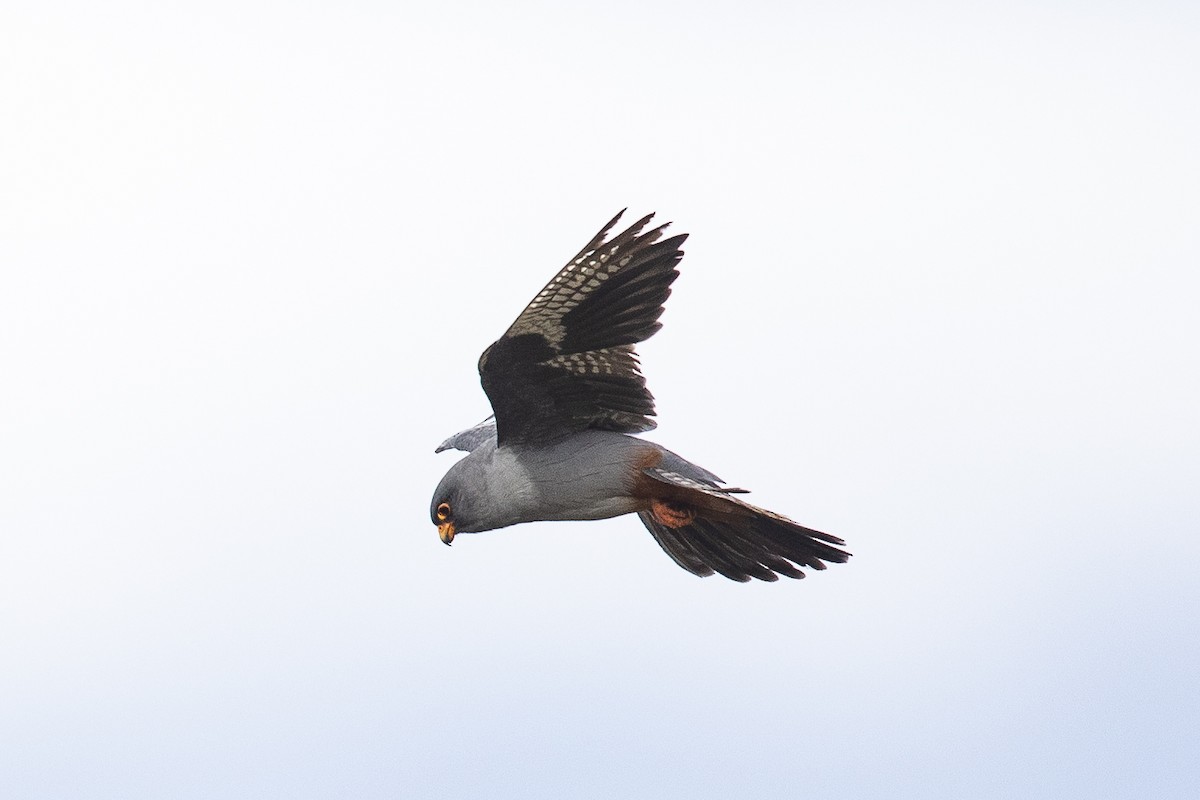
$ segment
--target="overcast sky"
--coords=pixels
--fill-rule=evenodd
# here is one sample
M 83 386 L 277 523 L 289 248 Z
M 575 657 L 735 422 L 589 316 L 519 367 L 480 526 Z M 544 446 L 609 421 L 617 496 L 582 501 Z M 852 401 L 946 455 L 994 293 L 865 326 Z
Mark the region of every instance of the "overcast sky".
M 0 29 L 0 794 L 14 798 L 500 797 L 1193 798 L 1200 795 L 1200 356 L 1200 13 L 1194 3 L 419 3 L 266 3 L 4 3 Z M 691 233 L 661 334 L 640 348 L 661 421 L 651 438 L 748 489 L 754 501 L 845 538 L 855 558 L 801 581 L 742 585 L 677 569 L 635 519 L 529 525 L 441 544 L 427 514 L 433 488 L 458 454 L 433 454 L 437 442 L 489 414 L 475 362 L 540 287 L 618 208 Z

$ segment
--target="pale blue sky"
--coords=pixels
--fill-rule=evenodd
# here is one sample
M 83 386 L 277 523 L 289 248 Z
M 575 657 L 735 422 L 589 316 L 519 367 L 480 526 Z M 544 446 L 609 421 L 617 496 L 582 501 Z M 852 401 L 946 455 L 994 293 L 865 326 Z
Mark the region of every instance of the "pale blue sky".
M 1200 585 L 1200 313 L 1200 15 L 1193 4 L 541 3 L 428 5 L 236 2 L 199 5 L 5 3 L 0 25 L 0 794 L 16 798 L 512 797 L 1191 798 L 1200 793 Z M 621 206 L 666 218 L 693 235 L 660 334 L 641 349 L 661 418 L 654 439 L 754 492 L 757 502 L 845 538 L 855 558 L 801 582 L 741 585 L 678 570 L 634 519 L 524 526 L 441 545 L 427 515 L 430 493 L 455 456 L 431 452 L 439 440 L 488 414 L 475 360 L 557 268 Z

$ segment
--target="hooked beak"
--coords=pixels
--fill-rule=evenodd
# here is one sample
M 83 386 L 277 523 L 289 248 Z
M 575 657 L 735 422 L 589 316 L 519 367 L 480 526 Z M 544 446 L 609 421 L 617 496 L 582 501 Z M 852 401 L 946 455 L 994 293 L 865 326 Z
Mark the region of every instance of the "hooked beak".
M 453 522 L 448 522 L 437 525 L 439 537 L 443 543 L 450 546 L 455 536 L 455 527 Z

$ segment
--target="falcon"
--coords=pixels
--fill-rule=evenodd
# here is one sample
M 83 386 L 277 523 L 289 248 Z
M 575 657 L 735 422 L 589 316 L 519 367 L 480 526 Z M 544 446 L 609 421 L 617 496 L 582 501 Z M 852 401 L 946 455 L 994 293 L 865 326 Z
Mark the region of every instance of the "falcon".
M 483 532 L 534 521 L 594 520 L 635 513 L 661 547 L 681 568 L 702 577 L 717 573 L 736 581 L 804 578 L 803 568 L 819 569 L 849 560 L 842 539 L 801 525 L 740 499 L 745 490 L 728 487 L 714 474 L 659 445 L 632 435 L 654 429 L 654 404 L 633 347 L 661 329 L 659 318 L 677 275 L 686 233 L 663 239 L 664 225 L 646 230 L 653 213 L 608 239 L 623 212 L 617 214 L 533 299 L 501 338 L 486 349 L 477 363 L 482 385 L 494 412 L 486 421 L 446 439 L 436 450 L 458 449 L 468 454 L 449 469 L 434 492 L 430 513 L 442 541 L 449 546 L 458 534 Z

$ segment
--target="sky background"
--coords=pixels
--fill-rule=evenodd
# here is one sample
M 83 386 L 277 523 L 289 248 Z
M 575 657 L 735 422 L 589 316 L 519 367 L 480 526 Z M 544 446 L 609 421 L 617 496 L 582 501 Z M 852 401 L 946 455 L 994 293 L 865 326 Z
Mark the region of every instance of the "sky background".
M 1194 798 L 1200 794 L 1200 147 L 1200 12 L 1195 3 L 537 3 L 4 3 L 0 23 L 0 790 L 10 798 L 498 797 Z M 613 212 L 627 206 L 692 234 L 661 333 L 640 348 L 661 421 L 652 438 L 755 493 L 750 499 L 846 539 L 854 559 L 803 581 L 742 585 L 677 569 L 635 519 L 530 525 L 441 544 L 427 515 L 432 489 L 457 455 L 432 453 L 438 441 L 490 413 L 474 368 L 480 353 Z

